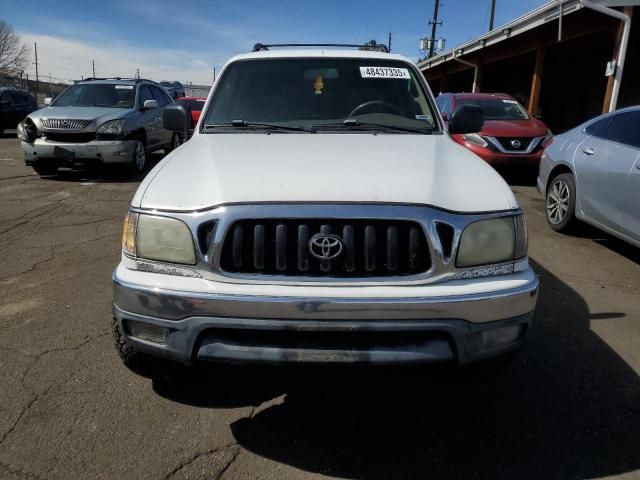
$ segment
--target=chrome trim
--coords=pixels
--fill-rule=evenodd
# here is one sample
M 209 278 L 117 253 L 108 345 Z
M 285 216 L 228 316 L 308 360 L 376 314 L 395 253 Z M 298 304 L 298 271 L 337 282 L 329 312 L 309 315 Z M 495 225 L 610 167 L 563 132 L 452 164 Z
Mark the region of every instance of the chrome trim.
M 539 283 L 538 278 L 533 276 L 532 281 L 521 287 L 475 294 L 454 295 L 434 297 L 391 297 L 369 298 L 321 297 L 316 298 L 280 296 L 235 295 L 181 291 L 136 285 L 120 279 L 113 273 L 114 303 L 121 310 L 141 315 L 176 321 L 191 317 L 204 316 L 238 318 L 284 320 L 402 320 L 455 319 L 478 323 L 500 320 L 530 313 L 535 309 Z
M 427 206 L 372 204 L 294 203 L 268 204 L 241 204 L 225 205 L 209 210 L 190 212 L 166 212 L 136 208 L 129 209 L 140 214 L 165 216 L 181 220 L 188 225 L 192 234 L 196 247 L 196 264 L 192 268 L 198 272 L 202 278 L 222 283 L 241 283 L 293 285 L 380 285 L 414 285 L 427 284 L 452 278 L 460 269 L 455 267 L 455 259 L 461 235 L 466 226 L 478 220 L 522 214 L 520 209 L 486 213 L 474 213 L 470 214 L 454 213 Z M 390 220 L 413 221 L 421 226 L 425 234 L 431 257 L 431 266 L 429 270 L 420 274 L 403 276 L 388 276 L 373 278 L 300 277 L 287 275 L 237 274 L 224 271 L 220 268 L 219 259 L 226 234 L 232 224 L 241 219 L 316 218 Z M 198 228 L 201 224 L 213 220 L 217 221 L 212 244 L 207 253 L 203 255 L 199 247 Z M 446 223 L 454 228 L 452 255 L 445 257 L 436 227 L 438 223 Z M 128 267 L 135 268 L 133 261 Z M 509 265 L 515 262 L 504 262 Z
M 497 138 L 492 136 L 482 136 L 485 140 L 489 141 L 492 145 L 502 153 L 509 154 L 519 154 L 524 155 L 532 153 L 535 149 L 546 136 L 536 137 L 532 137 L 532 138 L 528 147 L 526 150 L 511 150 L 505 149 Z M 510 137 L 504 137 L 507 138 L 512 138 Z
M 41 121 L 42 125 L 45 129 L 66 130 L 80 130 L 84 129 L 91 124 L 94 120 L 75 119 L 53 118 L 42 118 Z

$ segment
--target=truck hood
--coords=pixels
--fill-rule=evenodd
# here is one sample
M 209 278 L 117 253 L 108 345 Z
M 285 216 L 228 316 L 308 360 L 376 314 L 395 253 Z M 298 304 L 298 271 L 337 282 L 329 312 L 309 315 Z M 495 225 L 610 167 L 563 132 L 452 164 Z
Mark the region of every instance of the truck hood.
M 422 204 L 459 212 L 482 212 L 514 209 L 517 205 L 513 193 L 501 177 L 482 160 L 444 135 L 362 134 L 198 134 L 170 154 L 151 171 L 140 186 L 132 202 L 133 207 L 171 211 L 199 210 L 229 203 L 291 202 L 368 202 Z
M 96 120 L 98 125 L 109 120 L 120 118 L 130 111 L 129 109 L 121 108 L 93 107 L 54 107 L 46 107 L 31 113 L 29 117 L 35 121 L 37 126 L 41 126 L 39 120 L 50 118 L 88 120 Z

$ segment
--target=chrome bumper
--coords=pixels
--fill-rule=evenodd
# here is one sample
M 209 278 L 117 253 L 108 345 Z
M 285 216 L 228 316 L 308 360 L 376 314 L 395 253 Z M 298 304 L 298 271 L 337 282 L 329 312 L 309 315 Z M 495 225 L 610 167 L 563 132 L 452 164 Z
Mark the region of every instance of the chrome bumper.
M 85 143 L 74 143 L 54 142 L 39 138 L 33 143 L 21 142 L 25 162 L 28 166 L 39 160 L 44 161 L 54 159 L 67 164 L 72 164 L 80 162 L 84 160 L 99 160 L 105 163 L 126 163 L 132 160 L 136 142 L 135 140 L 95 140 Z
M 508 352 L 520 346 L 532 323 L 538 291 L 537 277 L 523 287 L 489 293 L 432 298 L 309 298 L 250 296 L 185 292 L 137 286 L 118 279 L 114 274 L 114 313 L 124 338 L 141 351 L 185 363 L 201 360 L 208 361 L 275 363 L 288 362 L 403 363 L 456 361 L 463 364 Z M 141 339 L 131 334 L 132 325 L 149 326 L 165 333 L 166 339 L 161 343 Z M 509 327 L 516 329 L 519 333 L 508 342 L 487 345 L 485 333 Z

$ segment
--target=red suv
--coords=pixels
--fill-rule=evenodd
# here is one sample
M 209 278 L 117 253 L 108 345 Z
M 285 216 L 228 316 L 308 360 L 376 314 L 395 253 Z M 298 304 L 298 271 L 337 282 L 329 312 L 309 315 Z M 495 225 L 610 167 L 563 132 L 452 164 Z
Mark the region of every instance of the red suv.
M 552 137 L 551 132 L 543 122 L 530 116 L 526 109 L 513 98 L 505 94 L 469 93 L 444 93 L 435 100 L 446 123 L 459 106 L 471 104 L 479 106 L 483 110 L 485 122 L 481 131 L 477 133 L 465 134 L 452 134 L 450 137 L 476 154 L 492 165 L 499 165 L 538 166 L 544 147 Z

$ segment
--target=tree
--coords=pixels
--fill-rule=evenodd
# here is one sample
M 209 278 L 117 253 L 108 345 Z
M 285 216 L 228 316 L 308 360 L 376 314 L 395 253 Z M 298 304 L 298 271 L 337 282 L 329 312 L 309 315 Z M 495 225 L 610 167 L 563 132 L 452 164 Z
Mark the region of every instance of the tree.
M 27 65 L 29 60 L 29 56 L 25 45 L 21 42 L 20 38 L 15 32 L 11 26 L 4 21 L 0 21 L 0 75 L 9 76 L 17 76 Z

